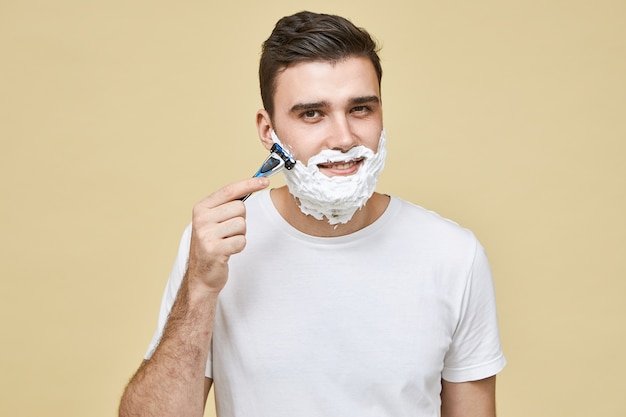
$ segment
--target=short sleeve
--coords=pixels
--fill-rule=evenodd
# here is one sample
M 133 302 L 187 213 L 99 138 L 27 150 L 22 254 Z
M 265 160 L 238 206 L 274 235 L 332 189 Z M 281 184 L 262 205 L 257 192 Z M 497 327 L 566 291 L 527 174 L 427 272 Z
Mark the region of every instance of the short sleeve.
M 160 341 L 172 307 L 186 271 L 191 237 L 191 224 L 185 230 L 181 239 L 177 255 L 163 294 L 159 314 L 157 327 L 144 358 L 150 359 Z
M 450 382 L 464 382 L 482 379 L 495 375 L 503 369 L 506 363 L 501 347 L 497 319 L 495 293 L 491 270 L 483 247 L 476 241 L 474 257 L 463 295 L 460 317 L 448 352 L 445 357 L 442 375 L 443 379 Z

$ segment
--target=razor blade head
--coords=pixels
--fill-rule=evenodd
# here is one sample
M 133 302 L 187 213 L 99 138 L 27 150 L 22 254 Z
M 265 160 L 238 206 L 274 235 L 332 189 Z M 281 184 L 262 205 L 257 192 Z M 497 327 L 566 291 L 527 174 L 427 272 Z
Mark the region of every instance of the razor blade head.
M 279 172 L 284 168 L 290 170 L 295 166 L 296 162 L 294 158 L 285 150 L 279 145 L 275 143 L 271 149 L 270 154 L 259 169 L 252 177 L 269 177 Z M 244 201 L 251 195 L 249 194 L 239 199 L 239 200 Z
M 290 170 L 295 166 L 296 162 L 289 152 L 276 143 L 274 143 L 271 149 L 271 153 L 272 152 L 279 156 L 284 162 L 285 168 L 288 170 Z

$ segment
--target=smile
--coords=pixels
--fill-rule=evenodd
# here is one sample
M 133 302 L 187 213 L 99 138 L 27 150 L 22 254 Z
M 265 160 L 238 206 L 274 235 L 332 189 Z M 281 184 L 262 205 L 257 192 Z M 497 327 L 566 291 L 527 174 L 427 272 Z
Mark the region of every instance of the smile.
M 344 170 L 349 169 L 361 163 L 365 159 L 363 158 L 356 159 L 347 161 L 329 162 L 318 164 L 319 169 L 325 169 Z

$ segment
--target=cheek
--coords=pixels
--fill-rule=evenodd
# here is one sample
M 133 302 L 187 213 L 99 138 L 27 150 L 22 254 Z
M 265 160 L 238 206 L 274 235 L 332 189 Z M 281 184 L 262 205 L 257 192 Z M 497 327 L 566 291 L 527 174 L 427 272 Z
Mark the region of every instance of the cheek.
M 291 153 L 294 158 L 299 161 L 306 165 L 311 157 L 319 153 L 322 149 L 318 147 L 311 146 L 311 144 L 303 144 L 304 140 L 295 144 L 291 142 L 286 144 L 287 148 Z
M 376 136 L 371 133 L 364 137 L 362 137 L 363 139 L 361 145 L 371 150 L 375 153 L 377 153 L 380 141 L 381 135 L 380 131 Z
M 366 146 L 375 153 L 379 152 L 378 151 L 379 146 L 380 142 L 380 136 L 367 145 Z
M 383 130 L 382 121 L 377 118 L 371 118 L 373 119 L 359 120 L 359 123 L 354 123 L 352 127 L 353 128 L 353 132 L 358 139 L 358 144 L 366 147 L 375 152 L 377 151 L 381 135 Z
M 304 131 L 300 132 L 299 129 L 290 126 L 286 123 L 282 123 L 279 131 L 275 132 L 276 138 L 281 146 L 289 151 L 293 157 L 306 165 L 310 157 L 318 153 L 322 150 L 319 141 L 315 141 L 315 135 L 311 134 L 311 132 Z

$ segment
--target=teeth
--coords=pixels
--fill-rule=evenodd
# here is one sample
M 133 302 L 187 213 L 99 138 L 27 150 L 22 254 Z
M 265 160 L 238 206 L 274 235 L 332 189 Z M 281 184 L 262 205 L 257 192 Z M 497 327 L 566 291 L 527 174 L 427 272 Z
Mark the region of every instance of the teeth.
M 351 163 L 344 163 L 335 165 L 334 167 L 338 169 L 346 169 L 354 165 L 354 162 L 349 162 Z
M 329 162 L 324 164 L 320 164 L 320 167 L 326 168 L 339 169 L 347 169 L 357 164 L 358 162 L 359 161 L 352 160 L 351 161 L 345 162 L 334 162 L 336 163 Z

